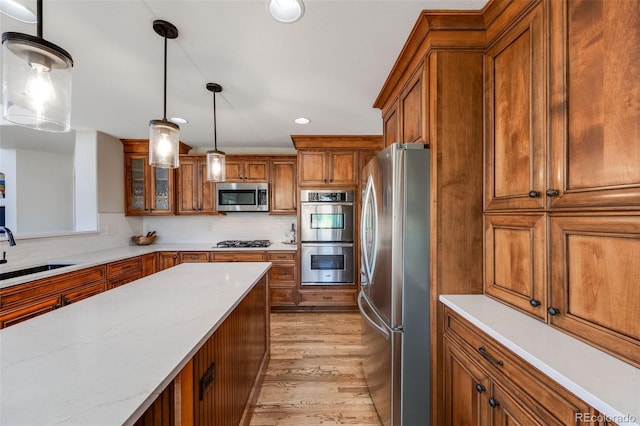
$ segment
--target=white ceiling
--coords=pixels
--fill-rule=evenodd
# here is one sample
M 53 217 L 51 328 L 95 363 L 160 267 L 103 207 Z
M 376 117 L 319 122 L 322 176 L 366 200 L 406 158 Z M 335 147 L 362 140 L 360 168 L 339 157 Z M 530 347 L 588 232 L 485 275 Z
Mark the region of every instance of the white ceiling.
M 218 148 L 231 151 L 235 148 L 265 149 L 292 148 L 290 134 L 382 134 L 381 112 L 372 105 L 422 9 L 481 9 L 487 0 L 305 0 L 306 13 L 301 20 L 292 24 L 280 24 L 268 14 L 265 0 L 44 0 L 43 37 L 67 50 L 74 58 L 72 126 L 78 130 L 98 130 L 119 138 L 148 138 L 148 120 L 162 118 L 163 39 L 153 31 L 152 22 L 156 19 L 164 19 L 174 24 L 180 32 L 178 39 L 168 41 L 168 78 L 167 117 L 185 117 L 190 122 L 181 126 L 181 141 L 203 150 L 213 146 L 213 95 L 204 88 L 207 82 L 218 82 L 225 90 L 216 96 Z M 35 25 L 24 24 L 0 14 L 0 31 L 16 31 L 36 35 Z M 292 121 L 300 115 L 310 118 L 312 123 L 302 126 Z M 28 0 L 28 4 L 35 12 L 35 0 Z

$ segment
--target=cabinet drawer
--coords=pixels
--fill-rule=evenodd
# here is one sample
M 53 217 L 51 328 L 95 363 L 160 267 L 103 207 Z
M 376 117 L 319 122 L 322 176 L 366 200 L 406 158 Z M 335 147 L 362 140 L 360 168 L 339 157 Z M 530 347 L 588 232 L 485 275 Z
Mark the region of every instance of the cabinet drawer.
M 296 253 L 294 252 L 267 252 L 267 260 L 270 261 L 289 261 L 294 262 L 295 260 Z
M 26 304 L 14 309 L 5 311 L 0 314 L 0 328 L 5 328 L 18 323 L 54 310 L 60 307 L 60 298 L 56 295 L 51 295 L 51 296 L 33 301 L 32 303 Z
M 110 278 L 116 277 L 122 275 L 133 273 L 134 271 L 138 271 L 142 272 L 142 261 L 140 257 L 134 257 L 114 262 L 107 264 L 107 277 Z
M 588 413 L 591 407 L 572 394 L 541 372 L 520 358 L 447 308 L 445 308 L 445 335 L 457 342 L 460 346 L 479 366 L 487 371 L 489 375 L 501 383 L 515 383 L 518 397 L 526 402 L 528 407 L 534 408 L 537 415 L 545 419 L 551 424 L 575 424 L 575 413 Z
M 300 306 L 316 306 L 339 305 L 355 305 L 356 301 L 356 295 L 355 291 L 349 290 L 339 291 L 341 290 L 299 290 L 300 300 Z
M 205 262 L 209 262 L 209 252 L 179 252 L 180 263 L 192 263 Z
M 237 252 L 213 252 L 212 255 L 212 261 L 221 262 L 260 262 L 265 260 L 265 252 L 245 252 L 241 253 Z
M 294 288 L 270 288 L 270 295 L 271 305 L 275 306 L 280 305 L 295 305 L 294 292 Z
M 0 309 L 8 308 L 19 303 L 32 299 L 43 297 L 54 294 L 58 296 L 60 292 L 83 285 L 105 280 L 105 268 L 103 264 L 102 266 L 93 267 L 38 280 L 7 288 L 0 291 Z
M 107 288 L 112 289 L 142 278 L 142 271 L 138 271 L 131 274 L 124 275 L 114 278 L 108 280 Z
M 271 284 L 276 284 L 281 285 L 286 284 L 291 286 L 295 285 L 295 272 L 296 268 L 295 264 L 273 264 L 269 272 L 269 279 Z
M 106 283 L 97 283 L 87 286 L 76 289 L 62 294 L 61 302 L 63 306 L 78 302 L 89 297 L 96 295 L 106 290 Z

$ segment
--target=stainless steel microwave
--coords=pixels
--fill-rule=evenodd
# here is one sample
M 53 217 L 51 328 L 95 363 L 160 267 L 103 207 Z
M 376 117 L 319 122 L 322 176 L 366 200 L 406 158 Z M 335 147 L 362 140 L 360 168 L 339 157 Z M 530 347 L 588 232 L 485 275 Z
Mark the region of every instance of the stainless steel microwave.
M 216 203 L 217 211 L 222 212 L 265 212 L 269 211 L 269 202 L 268 183 L 218 183 L 216 186 Z

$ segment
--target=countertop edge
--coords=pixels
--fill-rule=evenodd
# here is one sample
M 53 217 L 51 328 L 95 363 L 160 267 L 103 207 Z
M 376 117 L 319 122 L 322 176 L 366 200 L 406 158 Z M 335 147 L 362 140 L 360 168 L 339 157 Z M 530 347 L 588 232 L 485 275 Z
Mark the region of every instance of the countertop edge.
M 633 405 L 628 401 L 618 403 L 597 395 L 592 386 L 571 378 L 564 372 L 552 366 L 553 360 L 526 350 L 522 344 L 508 334 L 507 326 L 501 329 L 493 324 L 488 324 L 489 315 L 481 308 L 474 311 L 473 304 L 481 304 L 491 306 L 492 312 L 498 312 L 503 316 L 513 317 L 514 321 L 530 325 L 534 332 L 538 329 L 542 330 L 540 334 L 552 335 L 554 339 L 566 340 L 567 346 L 584 347 L 584 352 L 598 351 L 607 362 L 621 369 L 628 369 L 631 376 L 640 374 L 639 369 L 576 339 L 484 295 L 440 295 L 439 300 L 445 305 L 517 355 L 596 409 L 602 414 L 613 419 L 621 426 L 630 425 L 639 425 L 640 406 L 635 409 L 639 412 L 623 412 L 614 406 Z M 587 377 L 602 368 L 607 368 L 601 365 L 589 371 L 585 371 L 583 377 Z M 574 356 L 579 359 L 588 355 L 578 349 Z M 523 339 L 532 340 L 531 330 L 525 330 L 529 333 L 523 333 Z M 628 389 L 627 395 L 640 395 L 632 389 Z M 640 387 L 640 382 L 635 384 Z

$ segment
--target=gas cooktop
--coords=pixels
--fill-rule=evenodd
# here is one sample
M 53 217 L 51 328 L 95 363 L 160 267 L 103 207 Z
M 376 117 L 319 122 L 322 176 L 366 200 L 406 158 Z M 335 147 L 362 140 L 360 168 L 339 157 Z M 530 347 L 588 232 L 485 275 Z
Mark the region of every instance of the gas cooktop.
M 225 241 L 218 242 L 217 245 L 218 248 L 254 248 L 267 247 L 271 245 L 271 240 L 223 240 Z

